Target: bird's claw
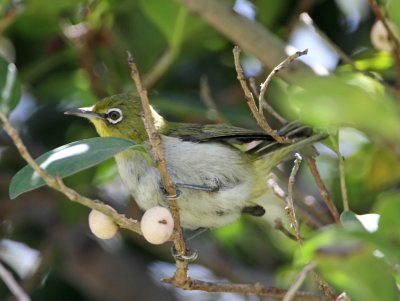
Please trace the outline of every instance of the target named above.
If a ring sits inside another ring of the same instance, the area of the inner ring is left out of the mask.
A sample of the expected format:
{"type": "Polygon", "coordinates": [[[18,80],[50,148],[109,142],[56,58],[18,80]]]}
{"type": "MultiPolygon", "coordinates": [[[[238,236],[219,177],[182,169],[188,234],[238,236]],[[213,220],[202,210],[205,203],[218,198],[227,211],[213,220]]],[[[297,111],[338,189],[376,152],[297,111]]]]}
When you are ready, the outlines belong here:
{"type": "Polygon", "coordinates": [[[198,252],[195,250],[188,248],[186,248],[186,250],[185,254],[178,254],[176,249],[175,246],[172,246],[171,250],[172,256],[173,256],[175,260],[182,261],[191,262],[195,261],[198,257],[198,252]]]}
{"type": "Polygon", "coordinates": [[[181,191],[177,189],[175,194],[173,195],[168,195],[167,193],[166,198],[169,202],[170,201],[179,199],[182,193],[181,191]]]}

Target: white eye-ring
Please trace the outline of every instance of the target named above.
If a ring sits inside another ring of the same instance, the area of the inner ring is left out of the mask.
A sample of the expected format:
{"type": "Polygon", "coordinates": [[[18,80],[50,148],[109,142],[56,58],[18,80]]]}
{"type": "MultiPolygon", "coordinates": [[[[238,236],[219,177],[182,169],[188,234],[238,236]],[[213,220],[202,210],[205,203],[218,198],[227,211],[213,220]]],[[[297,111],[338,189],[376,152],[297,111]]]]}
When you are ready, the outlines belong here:
{"type": "Polygon", "coordinates": [[[113,109],[109,109],[105,114],[105,118],[112,124],[116,124],[122,121],[123,117],[122,111],[118,108],[111,108],[113,109]]]}

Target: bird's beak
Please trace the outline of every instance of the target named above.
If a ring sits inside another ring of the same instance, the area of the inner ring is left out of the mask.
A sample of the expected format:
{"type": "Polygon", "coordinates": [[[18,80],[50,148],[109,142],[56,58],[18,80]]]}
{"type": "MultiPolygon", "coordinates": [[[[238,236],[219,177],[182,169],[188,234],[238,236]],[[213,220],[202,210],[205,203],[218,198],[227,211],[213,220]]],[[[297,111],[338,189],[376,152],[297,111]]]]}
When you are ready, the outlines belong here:
{"type": "Polygon", "coordinates": [[[93,111],[93,107],[85,107],[81,108],[76,108],[65,111],[64,114],[71,115],[73,115],[86,118],[89,119],[102,119],[103,117],[99,114],[98,113],[93,111]]]}

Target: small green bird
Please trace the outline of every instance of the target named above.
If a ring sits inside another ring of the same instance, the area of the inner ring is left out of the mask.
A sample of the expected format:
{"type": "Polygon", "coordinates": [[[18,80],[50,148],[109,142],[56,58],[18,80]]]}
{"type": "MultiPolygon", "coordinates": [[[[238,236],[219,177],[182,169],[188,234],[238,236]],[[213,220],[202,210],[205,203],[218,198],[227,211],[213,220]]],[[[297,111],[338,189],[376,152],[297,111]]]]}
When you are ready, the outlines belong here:
{"type": "MultiPolygon", "coordinates": [[[[233,222],[244,212],[259,217],[266,212],[258,203],[267,190],[266,177],[275,166],[296,152],[303,151],[314,154],[312,145],[325,138],[325,134],[312,135],[310,128],[289,124],[280,130],[278,134],[297,139],[295,144],[280,144],[268,135],[262,132],[221,124],[205,125],[169,122],[152,109],[156,127],[162,137],[162,142],[170,176],[181,193],[178,203],[182,227],[190,229],[205,228],[217,228],[233,222]],[[246,147],[253,141],[257,142],[250,148],[246,147]]],[[[100,136],[110,136],[130,139],[135,142],[150,146],[147,134],[142,121],[142,106],[139,98],[131,94],[120,94],[102,99],[92,107],[69,110],[64,113],[87,118],[92,122],[100,136]]],[[[128,149],[115,156],[120,176],[139,206],[145,210],[158,205],[168,207],[159,172],[141,153],[128,149]]]]}

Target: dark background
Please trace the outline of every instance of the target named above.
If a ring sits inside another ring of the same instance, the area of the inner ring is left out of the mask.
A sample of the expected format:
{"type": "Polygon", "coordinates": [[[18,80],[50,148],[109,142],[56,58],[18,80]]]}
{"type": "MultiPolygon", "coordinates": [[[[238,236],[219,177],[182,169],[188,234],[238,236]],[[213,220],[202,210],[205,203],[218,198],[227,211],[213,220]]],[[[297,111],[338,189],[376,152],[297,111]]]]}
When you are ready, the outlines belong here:
{"type": "MultiPolygon", "coordinates": [[[[170,120],[188,122],[211,123],[219,121],[200,93],[206,82],[219,113],[225,121],[238,126],[256,128],[237,79],[232,56],[233,43],[199,18],[189,13],[179,4],[171,0],[127,1],[34,0],[30,1],[2,1],[0,5],[0,51],[10,60],[15,62],[23,88],[21,101],[10,117],[34,157],[66,143],[97,135],[87,121],[63,115],[67,108],[89,106],[102,97],[134,89],[126,59],[126,51],[131,50],[147,84],[150,100],[157,110],[170,120]],[[167,62],[163,71],[153,81],[147,81],[163,55],[167,62]]],[[[123,231],[110,241],[100,241],[91,234],[87,224],[89,209],[71,202],[62,195],[47,188],[40,188],[10,201],[8,194],[8,185],[13,175],[25,165],[5,133],[0,130],[0,258],[34,300],[257,300],[256,297],[181,291],[160,283],[159,278],[173,275],[174,264],[170,255],[170,245],[153,246],[136,234],[123,231]]],[[[253,0],[255,20],[283,41],[300,41],[299,48],[308,48],[312,67],[324,67],[342,76],[345,83],[354,83],[366,93],[384,91],[380,84],[356,72],[328,47],[319,48],[324,42],[308,27],[298,21],[299,12],[307,11],[316,25],[362,69],[373,71],[392,87],[396,79],[395,63],[390,53],[377,51],[371,46],[370,31],[375,19],[366,1],[348,1],[355,5],[347,11],[339,4],[347,1],[277,1],[253,0]]],[[[278,217],[289,230],[290,226],[284,210],[285,203],[271,193],[266,200],[267,215],[261,219],[247,217],[221,229],[210,231],[191,241],[190,245],[199,251],[199,260],[189,269],[193,277],[212,281],[255,282],[289,288],[304,265],[292,258],[302,258],[298,244],[274,229],[274,222],[278,217]]],[[[386,120],[385,110],[362,113],[363,104],[342,108],[350,115],[344,123],[331,125],[342,127],[339,143],[345,162],[347,187],[351,210],[358,214],[392,212],[388,220],[395,220],[392,208],[399,208],[399,142],[396,128],[373,132],[363,125],[386,120]]],[[[113,159],[100,165],[66,179],[66,183],[84,195],[101,198],[120,211],[139,219],[141,213],[119,182],[113,159]]],[[[306,167],[302,166],[296,182],[296,197],[303,236],[311,238],[324,231],[324,226],[333,222],[306,167]]],[[[319,145],[321,156],[317,159],[321,173],[339,212],[343,210],[336,153],[319,145]]],[[[290,120],[299,118],[290,96],[297,88],[275,77],[266,94],[268,101],[290,120]]],[[[374,277],[365,279],[360,275],[352,275],[351,281],[359,281],[365,293],[370,283],[387,282],[392,290],[379,300],[395,300],[394,278],[399,279],[399,271],[379,262],[374,277]]],[[[241,58],[246,72],[254,76],[257,84],[261,83],[272,70],[245,53],[241,58]]],[[[322,259],[322,270],[338,293],[349,288],[334,277],[337,273],[348,273],[339,265],[329,265],[322,259]]],[[[397,220],[397,231],[378,238],[389,243],[388,249],[398,261],[399,225],[397,220]]],[[[370,255],[353,253],[354,257],[343,259],[352,270],[363,270],[370,255]]],[[[285,190],[292,162],[282,166],[278,179],[285,190]]],[[[14,300],[5,285],[0,282],[0,300],[14,300]]],[[[316,283],[309,276],[302,290],[317,291],[316,283]]],[[[330,94],[333,99],[345,99],[336,106],[344,106],[353,101],[340,94],[330,94]]],[[[310,90],[320,100],[325,91],[310,90]]],[[[335,245],[345,236],[329,240],[335,245]]],[[[278,126],[277,122],[269,116],[272,126],[278,126]]],[[[305,121],[319,125],[312,117],[305,121]]],[[[237,12],[244,12],[237,2],[237,12]]],[[[348,240],[352,243],[357,239],[352,237],[348,240]]],[[[375,248],[369,245],[362,250],[375,248]]]]}

